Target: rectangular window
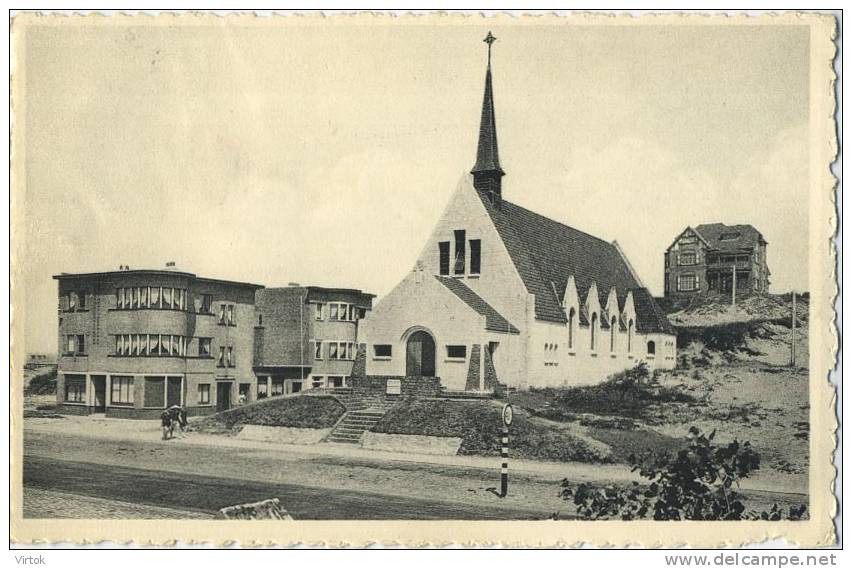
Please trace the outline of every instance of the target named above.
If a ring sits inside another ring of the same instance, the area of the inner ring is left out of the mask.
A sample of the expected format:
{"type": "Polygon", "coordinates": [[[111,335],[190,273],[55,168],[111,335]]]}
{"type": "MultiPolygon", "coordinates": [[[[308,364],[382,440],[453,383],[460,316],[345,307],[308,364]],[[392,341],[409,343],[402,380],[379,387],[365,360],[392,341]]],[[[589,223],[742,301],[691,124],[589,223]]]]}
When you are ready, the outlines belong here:
{"type": "Polygon", "coordinates": [[[198,356],[203,357],[209,357],[211,354],[211,346],[212,338],[198,338],[198,356]]]}
{"type": "Polygon", "coordinates": [[[205,405],[210,404],[211,387],[210,384],[198,384],[198,405],[205,405]]]}
{"type": "Polygon", "coordinates": [[[133,395],[133,376],[111,376],[111,404],[124,405],[133,404],[134,400],[133,395]]]}
{"type": "Polygon", "coordinates": [[[235,357],[233,349],[234,348],[229,346],[227,349],[226,358],[227,363],[227,367],[235,367],[235,357]]]}
{"type": "Polygon", "coordinates": [[[65,402],[81,403],[85,403],[86,381],[85,375],[65,375],[65,402]]]}
{"type": "Polygon", "coordinates": [[[199,312],[205,314],[212,314],[212,305],[213,299],[211,294],[201,294],[201,301],[199,309],[199,312]]]}
{"type": "Polygon", "coordinates": [[[228,325],[232,326],[236,326],[235,317],[235,306],[233,305],[228,305],[227,313],[227,317],[228,325]]]}
{"type": "Polygon", "coordinates": [[[78,296],[76,292],[70,292],[68,296],[68,311],[74,311],[77,309],[78,301],[78,296]]]}
{"type": "Polygon", "coordinates": [[[350,341],[347,345],[347,351],[348,359],[353,360],[356,358],[357,346],[355,343],[351,342],[350,341]]]}
{"type": "Polygon", "coordinates": [[[325,386],[324,376],[318,375],[313,375],[311,376],[312,386],[314,388],[321,388],[325,386]]]}
{"type": "Polygon", "coordinates": [[[123,309],[125,306],[125,293],[124,288],[116,288],[116,307],[119,309],[123,309]]]}
{"type": "Polygon", "coordinates": [[[330,314],[329,319],[332,321],[337,321],[339,318],[338,309],[339,305],[336,303],[332,303],[328,306],[330,306],[330,314]]]}
{"type": "Polygon", "coordinates": [[[143,334],[139,336],[139,354],[143,356],[147,356],[149,347],[148,336],[143,334]]]}
{"type": "Polygon", "coordinates": [[[392,345],[374,345],[374,357],[379,358],[392,358],[392,345]]]}
{"type": "Polygon", "coordinates": [[[177,356],[181,355],[181,349],[180,349],[182,337],[178,336],[171,336],[171,356],[177,356]]]}
{"type": "Polygon", "coordinates": [[[257,381],[257,398],[262,399],[268,397],[268,385],[266,377],[259,377],[257,381]]]}
{"type": "Polygon", "coordinates": [[[160,355],[168,356],[171,352],[171,335],[160,335],[160,355]]]}
{"type": "Polygon", "coordinates": [[[323,341],[320,339],[316,339],[314,342],[314,358],[317,360],[322,360],[323,358],[322,349],[323,341]]]}
{"type": "Polygon", "coordinates": [[[219,353],[217,365],[219,367],[225,367],[225,348],[224,346],[220,346],[219,351],[219,353]]]}
{"type": "Polygon", "coordinates": [[[85,310],[86,308],[86,291],[80,291],[77,293],[78,299],[78,309],[81,310],[85,310]]]}
{"type": "Polygon", "coordinates": [[[156,334],[150,334],[149,337],[149,351],[150,355],[155,356],[160,356],[160,335],[156,334]]]}
{"type": "Polygon", "coordinates": [[[334,360],[338,359],[338,349],[337,351],[338,346],[337,342],[328,342],[328,356],[329,360],[334,360]]]}
{"type": "Polygon", "coordinates": [[[470,273],[478,275],[481,270],[481,239],[469,240],[470,246],[470,273]]]}
{"type": "Polygon", "coordinates": [[[219,311],[219,315],[218,322],[221,326],[222,325],[226,324],[226,305],[224,304],[220,304],[219,311]]]}
{"type": "Polygon", "coordinates": [[[149,287],[149,304],[151,308],[160,308],[160,301],[161,291],[160,287],[149,287]]]}
{"type": "Polygon", "coordinates": [[[68,355],[73,355],[76,351],[76,335],[67,335],[66,349],[65,353],[68,355]]]}
{"type": "Polygon", "coordinates": [[[317,303],[313,306],[315,306],[315,319],[318,321],[322,321],[324,318],[323,314],[324,312],[324,304],[320,303],[317,303]]]}
{"type": "Polygon", "coordinates": [[[679,257],[679,265],[696,265],[696,254],[693,252],[689,252],[687,253],[681,253],[679,257]]]}
{"type": "Polygon", "coordinates": [[[447,345],[447,357],[450,359],[466,359],[466,345],[447,345]]]}
{"type": "Polygon", "coordinates": [[[697,282],[696,275],[692,274],[687,274],[683,275],[678,275],[678,291],[693,291],[697,289],[697,282]]]}
{"type": "Polygon", "coordinates": [[[142,287],[140,295],[140,306],[143,308],[149,308],[149,287],[142,287]]]}
{"type": "Polygon", "coordinates": [[[161,304],[161,308],[172,308],[172,289],[167,287],[162,287],[161,304]]]}
{"type": "Polygon", "coordinates": [[[146,376],[144,379],[144,384],[143,399],[145,407],[165,407],[165,378],[161,376],[146,376]]]}
{"type": "Polygon", "coordinates": [[[285,392],[285,384],[284,380],[278,379],[273,379],[272,384],[272,395],[274,396],[279,395],[283,395],[285,392]]]}
{"type": "Polygon", "coordinates": [[[445,241],[443,242],[439,242],[439,271],[440,275],[450,275],[450,241],[445,241]]]}
{"type": "Polygon", "coordinates": [[[454,273],[457,275],[461,275],[465,274],[466,249],[465,234],[465,230],[455,230],[454,233],[455,242],[454,273]]]}
{"type": "Polygon", "coordinates": [[[115,355],[123,355],[124,348],[123,335],[115,335],[115,355]]]}

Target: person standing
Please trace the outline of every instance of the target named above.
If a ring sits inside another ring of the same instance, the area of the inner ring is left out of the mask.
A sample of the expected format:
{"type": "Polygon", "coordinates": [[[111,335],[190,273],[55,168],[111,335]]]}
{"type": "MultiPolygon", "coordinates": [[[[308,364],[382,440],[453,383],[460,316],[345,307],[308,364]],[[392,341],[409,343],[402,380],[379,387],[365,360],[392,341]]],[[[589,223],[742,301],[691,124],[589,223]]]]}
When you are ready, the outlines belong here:
{"type": "Polygon", "coordinates": [[[161,415],[162,440],[167,440],[171,438],[172,426],[172,419],[169,410],[164,410],[161,415]]]}
{"type": "Polygon", "coordinates": [[[188,415],[187,411],[185,407],[181,407],[178,411],[178,422],[180,427],[181,433],[185,433],[188,429],[188,415]]]}

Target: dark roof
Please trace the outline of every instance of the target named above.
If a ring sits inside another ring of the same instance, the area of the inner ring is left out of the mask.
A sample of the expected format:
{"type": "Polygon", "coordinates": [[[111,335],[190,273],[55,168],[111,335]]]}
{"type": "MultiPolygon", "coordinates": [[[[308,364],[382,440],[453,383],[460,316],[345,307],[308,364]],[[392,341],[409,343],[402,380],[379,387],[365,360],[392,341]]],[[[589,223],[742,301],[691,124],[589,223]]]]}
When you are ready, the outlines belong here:
{"type": "Polygon", "coordinates": [[[535,316],[539,319],[565,323],[566,319],[561,303],[568,277],[574,275],[578,293],[584,298],[592,283],[596,282],[602,305],[612,287],[616,287],[619,296],[626,295],[626,291],[641,287],[615,245],[504,200],[499,208],[478,192],[482,201],[505,245],[528,291],[535,295],[535,316]]]}
{"type": "Polygon", "coordinates": [[[465,303],[476,312],[486,317],[486,330],[498,332],[518,334],[519,330],[500,314],[490,305],[465,284],[459,280],[454,278],[435,275],[436,279],[465,303]]]}
{"type": "Polygon", "coordinates": [[[675,334],[674,330],[665,314],[650,293],[646,288],[637,288],[632,290],[633,295],[634,307],[637,319],[636,326],[638,332],[643,333],[654,333],[675,334]]]}
{"type": "Polygon", "coordinates": [[[139,275],[178,276],[205,282],[241,286],[259,289],[264,288],[264,285],[244,282],[201,277],[193,273],[181,271],[165,269],[129,269],[127,270],[83,273],[61,273],[57,275],[53,275],[53,279],[59,280],[66,279],[89,278],[102,278],[122,276],[139,275]]]}
{"type": "Polygon", "coordinates": [[[701,224],[694,228],[694,229],[712,249],[733,252],[745,249],[752,249],[761,243],[766,244],[766,241],[760,232],[750,225],[733,225],[729,226],[722,223],[701,224]],[[727,238],[722,239],[723,236],[727,238]]]}

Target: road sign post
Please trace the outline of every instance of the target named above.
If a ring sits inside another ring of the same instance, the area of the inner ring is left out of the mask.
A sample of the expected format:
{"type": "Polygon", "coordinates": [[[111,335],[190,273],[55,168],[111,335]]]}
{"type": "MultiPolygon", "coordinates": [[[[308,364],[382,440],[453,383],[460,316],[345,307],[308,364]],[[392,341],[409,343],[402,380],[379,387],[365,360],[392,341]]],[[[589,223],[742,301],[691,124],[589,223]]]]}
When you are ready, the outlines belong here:
{"type": "Polygon", "coordinates": [[[507,403],[504,405],[502,413],[503,425],[501,455],[502,459],[501,472],[501,490],[500,497],[506,497],[508,490],[508,454],[509,432],[509,427],[511,424],[513,416],[513,410],[511,405],[507,403]]]}

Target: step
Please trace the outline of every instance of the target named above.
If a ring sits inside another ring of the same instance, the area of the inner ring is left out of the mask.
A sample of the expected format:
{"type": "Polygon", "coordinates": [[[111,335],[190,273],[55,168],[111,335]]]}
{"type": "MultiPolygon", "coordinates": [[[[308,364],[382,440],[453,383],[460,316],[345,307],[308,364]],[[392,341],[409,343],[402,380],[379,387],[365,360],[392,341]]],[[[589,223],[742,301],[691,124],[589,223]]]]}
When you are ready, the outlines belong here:
{"type": "Polygon", "coordinates": [[[338,436],[333,435],[327,439],[331,442],[356,443],[360,443],[360,437],[338,436]]]}

